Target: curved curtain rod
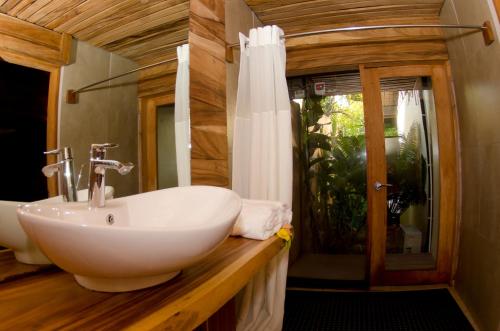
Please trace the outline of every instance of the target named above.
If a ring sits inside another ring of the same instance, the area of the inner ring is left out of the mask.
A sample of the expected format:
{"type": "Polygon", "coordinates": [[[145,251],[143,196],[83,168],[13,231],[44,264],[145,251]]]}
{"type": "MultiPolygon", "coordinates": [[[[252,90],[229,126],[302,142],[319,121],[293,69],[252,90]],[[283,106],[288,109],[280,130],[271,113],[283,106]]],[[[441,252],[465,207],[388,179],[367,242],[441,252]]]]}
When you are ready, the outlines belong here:
{"type": "MultiPolygon", "coordinates": [[[[455,29],[470,29],[480,31],[482,31],[485,42],[488,45],[494,42],[494,37],[491,22],[487,21],[482,25],[463,25],[441,24],[407,24],[389,25],[355,26],[314,31],[291,34],[282,36],[281,39],[289,38],[293,38],[305,36],[316,35],[339,32],[362,31],[395,28],[432,28],[455,29]]],[[[69,104],[73,104],[78,103],[78,94],[90,88],[105,82],[118,78],[146,69],[178,60],[176,58],[172,58],[152,64],[137,68],[127,72],[87,85],[76,90],[67,90],[66,101],[69,104]]],[[[230,51],[234,48],[240,48],[240,43],[236,43],[226,46],[230,51]]],[[[228,60],[233,58],[231,56],[228,59],[228,60]]]]}
{"type": "MultiPolygon", "coordinates": [[[[355,26],[322,30],[298,33],[285,35],[281,36],[281,39],[301,37],[306,36],[340,32],[362,31],[395,28],[432,28],[455,29],[471,29],[481,31],[491,31],[491,23],[488,21],[481,25],[465,25],[443,24],[406,24],[384,25],[362,26],[355,26]]],[[[237,48],[241,47],[239,43],[235,43],[228,46],[228,47],[232,48],[236,47],[237,48]]]]}

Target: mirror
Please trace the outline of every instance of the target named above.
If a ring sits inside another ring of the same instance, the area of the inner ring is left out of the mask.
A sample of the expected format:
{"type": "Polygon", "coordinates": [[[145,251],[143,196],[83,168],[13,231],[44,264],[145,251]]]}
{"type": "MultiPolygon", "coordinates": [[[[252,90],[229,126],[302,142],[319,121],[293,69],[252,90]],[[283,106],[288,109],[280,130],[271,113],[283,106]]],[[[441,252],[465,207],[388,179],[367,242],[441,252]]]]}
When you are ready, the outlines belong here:
{"type": "MultiPolygon", "coordinates": [[[[177,61],[155,66],[93,87],[81,93],[77,104],[68,104],[65,99],[67,89],[78,89],[89,84],[145,66],[177,57],[176,47],[187,43],[189,26],[189,1],[142,1],[122,3],[104,3],[76,2],[70,5],[61,3],[65,12],[73,11],[75,15],[36,14],[36,1],[15,13],[16,17],[24,17],[25,10],[42,17],[33,24],[10,16],[9,12],[0,17],[3,28],[0,32],[0,40],[14,40],[8,49],[0,42],[0,59],[50,73],[49,86],[44,106],[49,110],[44,118],[48,132],[46,144],[41,149],[46,150],[60,146],[72,146],[76,175],[83,167],[79,189],[86,188],[88,175],[89,144],[109,142],[116,143],[121,147],[109,151],[107,158],[136,164],[135,170],[123,177],[114,171],[106,172],[106,184],[114,187],[115,197],[130,195],[151,189],[144,180],[151,163],[151,159],[170,160],[172,141],[168,142],[170,149],[159,148],[152,153],[144,143],[157,138],[157,128],[144,126],[147,122],[149,105],[154,105],[155,115],[157,106],[174,104],[177,61]]],[[[40,177],[41,165],[31,162],[34,168],[28,171],[37,174],[45,185],[47,193],[43,196],[21,198],[2,196],[0,200],[25,200],[30,201],[56,194],[57,182],[40,177]]],[[[25,146],[19,146],[17,150],[39,155],[40,151],[32,152],[25,146]]],[[[1,84],[10,84],[2,69],[1,84]]],[[[11,173],[11,178],[26,176],[26,173],[11,173]]],[[[2,129],[0,139],[10,131],[2,129]]],[[[166,129],[160,126],[159,135],[163,134],[166,129]]],[[[48,163],[56,162],[55,158],[48,158],[48,163]]],[[[154,190],[160,186],[155,182],[154,190]]],[[[170,170],[168,177],[174,176],[170,170]]]]}

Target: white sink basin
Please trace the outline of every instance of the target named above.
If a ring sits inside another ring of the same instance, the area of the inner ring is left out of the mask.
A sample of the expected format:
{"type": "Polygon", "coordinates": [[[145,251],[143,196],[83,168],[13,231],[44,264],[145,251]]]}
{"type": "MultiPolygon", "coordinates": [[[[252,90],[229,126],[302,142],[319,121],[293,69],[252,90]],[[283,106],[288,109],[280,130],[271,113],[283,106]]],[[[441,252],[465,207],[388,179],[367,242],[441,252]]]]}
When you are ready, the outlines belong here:
{"type": "Polygon", "coordinates": [[[155,285],[171,279],[186,267],[192,265],[210,253],[227,238],[241,209],[241,200],[235,192],[223,188],[203,186],[191,186],[166,189],[107,201],[105,207],[89,209],[86,204],[78,203],[54,204],[30,204],[18,208],[18,216],[23,227],[30,237],[55,264],[73,274],[80,285],[93,290],[111,292],[130,291],[155,285]]]}
{"type": "MultiPolygon", "coordinates": [[[[30,264],[51,264],[51,262],[28,237],[23,230],[18,220],[16,212],[17,207],[27,202],[5,201],[0,201],[0,246],[6,247],[12,249],[16,258],[20,262],[30,264]]],[[[40,204],[51,203],[64,203],[62,196],[55,197],[42,200],[35,202],[40,204]]],[[[88,189],[77,191],[77,199],[80,201],[87,201],[88,189]]],[[[113,199],[114,189],[112,186],[106,186],[106,191],[105,195],[106,199],[113,199]]]]}

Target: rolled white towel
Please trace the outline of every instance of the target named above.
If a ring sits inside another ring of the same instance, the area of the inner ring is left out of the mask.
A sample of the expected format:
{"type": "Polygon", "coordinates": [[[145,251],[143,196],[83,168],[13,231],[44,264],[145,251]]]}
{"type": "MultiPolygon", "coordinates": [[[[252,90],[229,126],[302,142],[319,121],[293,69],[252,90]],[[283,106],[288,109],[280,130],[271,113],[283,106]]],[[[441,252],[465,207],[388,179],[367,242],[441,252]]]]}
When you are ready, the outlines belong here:
{"type": "Polygon", "coordinates": [[[233,228],[231,235],[236,236],[241,236],[247,238],[261,240],[265,240],[274,235],[283,225],[291,223],[292,215],[291,209],[285,204],[277,201],[257,200],[250,200],[242,199],[242,210],[233,228]]]}

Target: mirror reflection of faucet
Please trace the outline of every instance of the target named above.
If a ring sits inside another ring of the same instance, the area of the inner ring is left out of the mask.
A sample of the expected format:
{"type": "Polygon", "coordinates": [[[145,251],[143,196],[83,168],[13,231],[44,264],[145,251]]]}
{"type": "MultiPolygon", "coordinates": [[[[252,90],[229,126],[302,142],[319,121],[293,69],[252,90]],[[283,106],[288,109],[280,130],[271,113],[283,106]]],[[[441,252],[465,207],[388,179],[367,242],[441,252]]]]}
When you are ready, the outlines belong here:
{"type": "Polygon", "coordinates": [[[59,173],[59,181],[62,192],[63,197],[66,202],[77,202],[77,188],[75,184],[74,168],[73,163],[72,151],[71,147],[63,147],[55,150],[44,152],[44,154],[49,155],[59,155],[61,160],[59,162],[45,166],[42,169],[43,174],[47,177],[52,177],[56,171],[59,173]]]}

